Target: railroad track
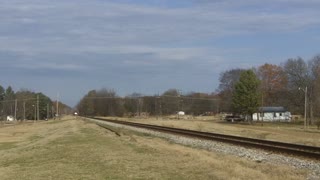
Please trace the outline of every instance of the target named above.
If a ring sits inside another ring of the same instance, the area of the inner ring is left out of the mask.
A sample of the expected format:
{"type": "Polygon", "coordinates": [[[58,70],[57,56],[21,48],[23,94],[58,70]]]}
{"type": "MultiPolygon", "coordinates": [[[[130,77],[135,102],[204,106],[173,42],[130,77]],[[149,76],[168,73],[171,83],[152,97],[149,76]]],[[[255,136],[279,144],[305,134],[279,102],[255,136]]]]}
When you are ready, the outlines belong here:
{"type": "Polygon", "coordinates": [[[274,152],[283,153],[291,155],[300,156],[314,159],[315,160],[320,160],[320,147],[295,144],[281,142],[265,140],[249,138],[236,136],[228,135],[213,133],[190,130],[175,128],[161,126],[145,124],[135,123],[131,122],[114,120],[98,118],[90,118],[92,119],[114,123],[131,126],[136,127],[168,133],[186,136],[194,138],[204,139],[209,140],[222,142],[242,146],[256,148],[274,152]]]}

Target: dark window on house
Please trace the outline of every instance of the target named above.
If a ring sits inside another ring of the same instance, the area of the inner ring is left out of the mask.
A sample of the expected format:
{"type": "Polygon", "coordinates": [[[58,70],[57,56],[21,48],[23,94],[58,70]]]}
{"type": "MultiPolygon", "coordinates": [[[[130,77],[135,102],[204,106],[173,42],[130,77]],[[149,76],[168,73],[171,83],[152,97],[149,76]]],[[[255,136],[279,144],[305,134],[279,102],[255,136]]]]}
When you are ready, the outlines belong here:
{"type": "Polygon", "coordinates": [[[276,117],[276,112],[274,112],[274,117],[276,117]]]}
{"type": "Polygon", "coordinates": [[[264,117],[264,113],[262,111],[260,114],[260,117],[264,117]]]}
{"type": "Polygon", "coordinates": [[[282,116],[282,113],[279,113],[279,116],[282,116]]]}

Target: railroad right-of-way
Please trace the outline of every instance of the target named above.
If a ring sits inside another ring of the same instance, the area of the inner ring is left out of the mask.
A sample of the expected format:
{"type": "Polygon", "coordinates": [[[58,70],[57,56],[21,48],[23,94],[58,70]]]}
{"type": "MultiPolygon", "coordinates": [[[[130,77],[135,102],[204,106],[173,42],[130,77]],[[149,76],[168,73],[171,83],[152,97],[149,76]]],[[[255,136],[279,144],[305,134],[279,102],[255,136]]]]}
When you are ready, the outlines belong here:
{"type": "Polygon", "coordinates": [[[310,158],[314,160],[320,160],[320,147],[302,145],[273,141],[264,140],[235,136],[221,134],[205,132],[190,130],[175,128],[160,126],[145,124],[114,120],[98,118],[93,118],[97,120],[110,122],[125,125],[153,130],[168,133],[196,138],[222,142],[233,144],[241,146],[256,148],[273,152],[282,153],[298,156],[310,158]]]}

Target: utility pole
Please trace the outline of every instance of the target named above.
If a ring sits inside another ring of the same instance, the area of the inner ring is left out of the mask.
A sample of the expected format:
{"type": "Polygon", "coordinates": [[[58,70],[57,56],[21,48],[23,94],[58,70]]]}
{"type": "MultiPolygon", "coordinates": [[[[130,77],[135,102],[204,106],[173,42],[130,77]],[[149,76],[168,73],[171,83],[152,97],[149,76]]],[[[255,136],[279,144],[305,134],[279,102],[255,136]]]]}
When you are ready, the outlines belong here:
{"type": "Polygon", "coordinates": [[[25,117],[26,110],[25,107],[25,100],[23,103],[23,110],[24,108],[23,113],[23,120],[24,122],[26,118],[25,117]]]}
{"type": "Polygon", "coordinates": [[[159,102],[158,98],[159,100],[159,95],[155,97],[155,111],[156,119],[158,119],[159,115],[159,110],[157,108],[157,104],[159,107],[159,103],[158,100],[159,102]]]}
{"type": "Polygon", "coordinates": [[[137,109],[136,116],[140,116],[140,100],[138,96],[137,98],[137,109]]]}
{"type": "Polygon", "coordinates": [[[17,99],[15,99],[15,115],[14,120],[17,121],[17,99]]]}
{"type": "Polygon", "coordinates": [[[141,100],[139,96],[138,101],[138,115],[140,118],[141,114],[141,100]]]}
{"type": "Polygon", "coordinates": [[[261,98],[262,96],[261,110],[261,115],[262,125],[263,127],[264,115],[263,109],[264,101],[263,92],[262,94],[261,98]]]}
{"type": "Polygon", "coordinates": [[[56,108],[56,116],[59,117],[59,92],[57,95],[56,108]]]}
{"type": "Polygon", "coordinates": [[[180,118],[180,114],[181,108],[180,106],[181,102],[180,104],[181,98],[181,90],[178,90],[178,112],[177,110],[178,121],[180,118]]]}
{"type": "Polygon", "coordinates": [[[49,104],[47,104],[47,121],[49,118],[49,104]]]}
{"type": "Polygon", "coordinates": [[[33,122],[35,122],[36,118],[36,105],[32,105],[34,108],[34,118],[33,122]]]}
{"type": "Polygon", "coordinates": [[[160,107],[159,106],[160,110],[159,109],[160,112],[160,118],[162,118],[162,102],[161,97],[159,97],[160,107]]]}
{"type": "Polygon", "coordinates": [[[54,118],[55,121],[54,107],[54,105],[52,103],[51,110],[51,117],[54,118]]]}
{"type": "Polygon", "coordinates": [[[305,94],[305,100],[304,115],[304,129],[306,132],[307,126],[307,92],[308,90],[306,85],[305,89],[303,89],[299,87],[299,90],[302,90],[305,94]]]}
{"type": "Polygon", "coordinates": [[[305,110],[304,115],[305,116],[304,119],[305,119],[304,124],[304,128],[306,131],[307,125],[307,87],[306,85],[305,92],[305,108],[304,112],[305,110]]]}
{"type": "Polygon", "coordinates": [[[37,95],[37,120],[39,120],[39,95],[37,95]]]}

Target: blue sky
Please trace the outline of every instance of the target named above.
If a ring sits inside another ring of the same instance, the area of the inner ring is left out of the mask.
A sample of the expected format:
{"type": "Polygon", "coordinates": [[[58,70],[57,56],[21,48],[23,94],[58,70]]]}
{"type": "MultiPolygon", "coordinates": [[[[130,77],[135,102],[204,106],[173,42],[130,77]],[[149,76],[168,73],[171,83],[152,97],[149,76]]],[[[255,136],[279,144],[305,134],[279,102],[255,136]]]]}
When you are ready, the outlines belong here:
{"type": "Polygon", "coordinates": [[[307,60],[320,53],[319,47],[320,37],[320,1],[316,0],[244,0],[238,1],[224,0],[68,0],[0,0],[0,84],[6,87],[10,84],[16,91],[22,88],[44,93],[55,99],[59,91],[62,101],[73,107],[85,93],[92,89],[109,88],[116,90],[121,96],[136,92],[150,95],[161,93],[170,88],[176,88],[186,92],[194,91],[201,92],[214,92],[219,84],[219,73],[232,68],[248,68],[266,63],[279,64],[289,58],[300,56],[307,60]]]}

